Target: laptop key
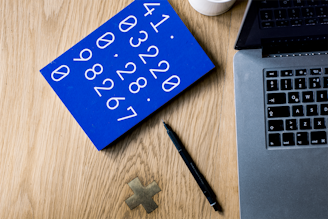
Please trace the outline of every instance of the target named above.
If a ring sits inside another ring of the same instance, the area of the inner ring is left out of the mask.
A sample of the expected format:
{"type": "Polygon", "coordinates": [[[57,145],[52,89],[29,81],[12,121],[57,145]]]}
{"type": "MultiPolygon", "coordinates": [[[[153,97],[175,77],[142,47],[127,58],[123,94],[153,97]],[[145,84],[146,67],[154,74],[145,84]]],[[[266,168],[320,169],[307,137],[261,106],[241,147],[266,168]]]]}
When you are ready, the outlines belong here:
{"type": "Polygon", "coordinates": [[[316,15],[319,17],[326,17],[328,16],[328,12],[327,7],[323,6],[318,6],[320,7],[316,7],[316,15]]]}
{"type": "Polygon", "coordinates": [[[324,88],[328,88],[328,77],[325,77],[324,79],[323,86],[324,88]]]}
{"type": "Polygon", "coordinates": [[[267,91],[273,91],[278,90],[278,81],[276,80],[267,80],[267,91]]]}
{"type": "Polygon", "coordinates": [[[288,95],[288,103],[298,103],[300,102],[299,93],[297,92],[289,92],[288,95]]]}
{"type": "Polygon", "coordinates": [[[303,17],[313,17],[314,15],[314,8],[313,7],[310,7],[306,8],[302,8],[302,13],[303,17]]]}
{"type": "Polygon", "coordinates": [[[314,95],[312,91],[307,91],[302,93],[303,98],[303,102],[314,102],[314,95]]]}
{"type": "Polygon", "coordinates": [[[314,116],[318,115],[318,112],[317,105],[308,105],[306,106],[307,110],[307,116],[314,116]]]}
{"type": "Polygon", "coordinates": [[[289,24],[287,20],[282,20],[280,21],[276,21],[276,26],[279,27],[287,27],[289,24]]]}
{"type": "Polygon", "coordinates": [[[314,129],[325,129],[326,127],[325,122],[325,118],[314,118],[314,129]]]}
{"type": "Polygon", "coordinates": [[[291,5],[291,0],[280,0],[279,3],[280,1],[280,6],[283,7],[290,7],[291,5]]]}
{"type": "Polygon", "coordinates": [[[327,142],[327,133],[324,131],[321,131],[317,132],[311,132],[311,143],[314,144],[326,144],[327,142]]]}
{"type": "Polygon", "coordinates": [[[317,102],[324,102],[328,101],[328,95],[327,90],[323,91],[317,91],[317,102]]]}
{"type": "Polygon", "coordinates": [[[260,7],[263,8],[273,8],[278,7],[278,3],[277,1],[267,0],[261,0],[261,4],[260,7]]]}
{"type": "Polygon", "coordinates": [[[282,69],[281,74],[282,77],[287,76],[293,76],[293,71],[291,70],[283,70],[282,69]]]}
{"type": "Polygon", "coordinates": [[[304,78],[299,78],[295,79],[295,89],[306,89],[306,79],[304,78]]]}
{"type": "Polygon", "coordinates": [[[328,104],[321,104],[321,115],[328,115],[328,104]]]}
{"type": "Polygon", "coordinates": [[[309,78],[310,89],[311,87],[312,89],[315,88],[321,88],[320,82],[320,78],[316,77],[318,78],[309,78]]]}
{"type": "Polygon", "coordinates": [[[286,117],[288,117],[290,116],[290,113],[289,106],[282,106],[278,107],[269,107],[267,108],[268,114],[268,118],[286,117]]]}
{"type": "Polygon", "coordinates": [[[268,95],[268,99],[267,104],[282,104],[286,103],[286,94],[284,93],[269,93],[268,95]]]}
{"type": "Polygon", "coordinates": [[[325,18],[320,18],[319,21],[320,24],[328,24],[328,17],[323,17],[325,18]]]}
{"type": "Polygon", "coordinates": [[[288,14],[290,19],[291,18],[295,19],[300,17],[300,9],[298,8],[291,8],[293,9],[288,9],[288,14]]]}
{"type": "Polygon", "coordinates": [[[311,125],[311,121],[308,117],[307,119],[300,119],[300,128],[301,130],[305,130],[312,129],[311,125]]]}
{"type": "Polygon", "coordinates": [[[295,19],[297,20],[291,20],[290,22],[292,27],[293,26],[301,26],[303,22],[303,20],[299,19],[295,19]]]}
{"type": "Polygon", "coordinates": [[[279,20],[286,19],[287,18],[286,14],[287,14],[285,9],[276,9],[278,10],[274,10],[274,14],[276,19],[281,19],[279,20]]]}
{"type": "Polygon", "coordinates": [[[272,21],[265,21],[267,22],[262,22],[262,27],[265,28],[270,28],[274,27],[274,22],[272,21]]]}
{"type": "Polygon", "coordinates": [[[281,79],[281,90],[291,90],[292,88],[292,79],[281,79]]]}
{"type": "Polygon", "coordinates": [[[275,134],[269,134],[269,146],[281,146],[281,142],[280,135],[279,133],[275,134]]]}
{"type": "Polygon", "coordinates": [[[297,145],[309,145],[308,134],[307,132],[298,132],[296,136],[297,136],[297,145]]]}
{"type": "Polygon", "coordinates": [[[293,116],[303,116],[304,115],[303,110],[303,106],[301,105],[297,106],[293,106],[292,108],[293,112],[293,116]]]}
{"type": "Polygon", "coordinates": [[[325,74],[328,74],[328,68],[325,68],[325,74]]]}
{"type": "Polygon", "coordinates": [[[267,71],[266,73],[266,77],[277,77],[278,75],[278,71],[267,71]]]}
{"type": "Polygon", "coordinates": [[[261,18],[263,20],[272,20],[273,18],[273,14],[271,10],[264,10],[260,12],[261,18]]]}
{"type": "Polygon", "coordinates": [[[293,2],[295,7],[300,7],[305,5],[305,1],[307,0],[294,0],[293,2]]]}
{"type": "Polygon", "coordinates": [[[283,145],[286,146],[293,146],[295,145],[294,134],[295,133],[283,133],[283,145]]]}
{"type": "Polygon", "coordinates": [[[318,5],[320,3],[319,0],[307,0],[308,5],[318,5]]]}
{"type": "Polygon", "coordinates": [[[310,74],[313,75],[320,75],[321,73],[321,68],[316,68],[314,69],[310,69],[310,74]]]}
{"type": "Polygon", "coordinates": [[[317,19],[311,18],[307,19],[305,19],[305,25],[316,25],[317,23],[317,19]]]}
{"type": "Polygon", "coordinates": [[[284,130],[284,125],[283,120],[269,120],[268,123],[268,131],[280,131],[284,130]]]}
{"type": "Polygon", "coordinates": [[[298,69],[300,70],[296,70],[296,76],[305,76],[307,74],[307,70],[305,69],[298,69]]]}
{"type": "Polygon", "coordinates": [[[297,124],[296,119],[288,119],[290,120],[286,120],[286,130],[297,130],[297,124]]]}

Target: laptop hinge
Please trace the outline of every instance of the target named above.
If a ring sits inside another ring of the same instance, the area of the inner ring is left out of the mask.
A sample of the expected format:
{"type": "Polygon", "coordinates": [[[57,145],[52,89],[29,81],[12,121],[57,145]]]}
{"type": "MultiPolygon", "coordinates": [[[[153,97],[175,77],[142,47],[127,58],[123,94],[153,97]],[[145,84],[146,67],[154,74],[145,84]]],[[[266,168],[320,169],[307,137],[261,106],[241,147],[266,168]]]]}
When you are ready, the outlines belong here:
{"type": "Polygon", "coordinates": [[[310,37],[304,37],[290,38],[268,39],[261,39],[262,49],[262,58],[271,57],[273,58],[282,57],[309,56],[318,55],[328,55],[328,36],[314,36],[310,37]]]}
{"type": "Polygon", "coordinates": [[[270,54],[266,54],[264,57],[262,53],[262,56],[264,58],[271,58],[288,57],[304,56],[308,56],[323,55],[328,55],[328,51],[317,51],[313,52],[307,52],[291,53],[284,53],[270,54]]]}

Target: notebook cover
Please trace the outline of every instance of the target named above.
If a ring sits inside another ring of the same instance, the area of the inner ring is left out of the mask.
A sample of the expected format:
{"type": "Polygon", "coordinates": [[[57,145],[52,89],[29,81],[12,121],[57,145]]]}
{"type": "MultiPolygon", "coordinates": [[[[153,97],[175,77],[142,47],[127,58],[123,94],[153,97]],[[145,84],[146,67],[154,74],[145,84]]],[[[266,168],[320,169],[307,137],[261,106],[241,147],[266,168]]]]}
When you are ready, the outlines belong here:
{"type": "Polygon", "coordinates": [[[171,6],[166,0],[139,0],[132,3],[85,38],[41,70],[42,74],[99,151],[103,149],[189,86],[215,67],[171,6]]]}

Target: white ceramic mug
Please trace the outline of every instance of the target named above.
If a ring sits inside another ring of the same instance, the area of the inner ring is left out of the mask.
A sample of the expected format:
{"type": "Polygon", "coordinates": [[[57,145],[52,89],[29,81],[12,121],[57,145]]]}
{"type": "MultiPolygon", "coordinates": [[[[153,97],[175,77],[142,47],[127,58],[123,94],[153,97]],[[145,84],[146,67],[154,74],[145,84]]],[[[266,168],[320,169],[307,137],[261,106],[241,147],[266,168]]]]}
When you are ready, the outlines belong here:
{"type": "Polygon", "coordinates": [[[189,1],[191,5],[194,9],[202,14],[209,16],[214,16],[222,14],[229,10],[236,0],[189,0],[189,1]]]}

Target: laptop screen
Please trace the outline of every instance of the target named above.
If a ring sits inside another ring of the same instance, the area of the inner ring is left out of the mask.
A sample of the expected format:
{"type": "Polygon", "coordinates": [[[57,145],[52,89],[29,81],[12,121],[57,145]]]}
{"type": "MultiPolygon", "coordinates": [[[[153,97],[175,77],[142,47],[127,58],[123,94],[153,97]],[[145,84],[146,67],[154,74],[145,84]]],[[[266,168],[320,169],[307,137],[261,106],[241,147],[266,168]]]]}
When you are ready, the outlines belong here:
{"type": "Polygon", "coordinates": [[[256,49],[261,48],[273,53],[283,53],[292,52],[290,53],[313,51],[324,51],[328,50],[328,0],[270,0],[264,0],[258,1],[254,0],[250,0],[248,4],[242,25],[234,48],[238,50],[245,49],[256,49]]]}

